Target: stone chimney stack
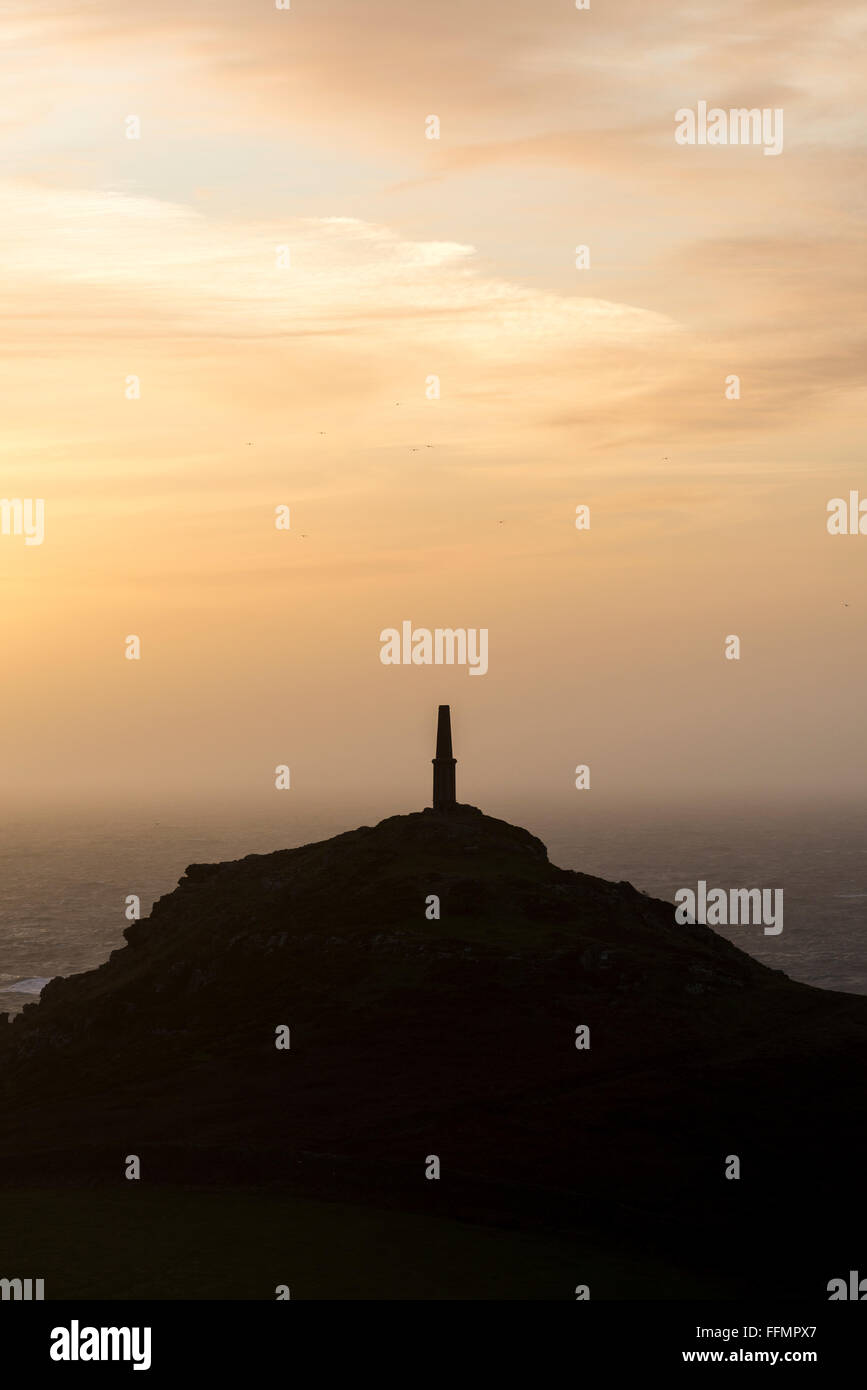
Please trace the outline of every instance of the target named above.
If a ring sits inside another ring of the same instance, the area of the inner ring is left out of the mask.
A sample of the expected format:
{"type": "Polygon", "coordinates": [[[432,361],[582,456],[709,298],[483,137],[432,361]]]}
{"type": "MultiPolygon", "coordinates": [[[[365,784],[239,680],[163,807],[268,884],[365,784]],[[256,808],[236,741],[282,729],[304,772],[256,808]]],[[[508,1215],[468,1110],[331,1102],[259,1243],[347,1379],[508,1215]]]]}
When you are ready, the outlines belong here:
{"type": "Polygon", "coordinates": [[[450,719],[450,706],[441,704],[438,709],[436,756],[433,760],[433,810],[438,811],[447,811],[456,807],[456,760],[452,754],[452,745],[450,719]]]}

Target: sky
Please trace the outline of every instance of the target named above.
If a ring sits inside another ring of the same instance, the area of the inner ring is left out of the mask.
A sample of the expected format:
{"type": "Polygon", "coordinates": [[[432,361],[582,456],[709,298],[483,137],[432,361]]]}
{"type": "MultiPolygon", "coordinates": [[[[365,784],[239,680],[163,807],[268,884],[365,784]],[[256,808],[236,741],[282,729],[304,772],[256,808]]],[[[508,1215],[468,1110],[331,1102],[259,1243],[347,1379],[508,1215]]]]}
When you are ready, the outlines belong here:
{"type": "Polygon", "coordinates": [[[43,543],[0,533],[0,650],[3,660],[0,805],[9,817],[24,803],[168,805],[198,798],[223,806],[264,798],[411,809],[428,803],[437,704],[451,703],[461,798],[485,806],[602,801],[693,805],[863,798],[867,659],[867,536],[828,534],[828,501],[867,489],[863,436],[865,360],[863,6],[793,3],[557,3],[293,0],[289,10],[234,0],[57,6],[11,1],[0,16],[0,274],[3,432],[0,438],[0,497],[45,500],[43,543]],[[675,112],[698,105],[782,110],[784,149],[677,144],[675,112]],[[488,670],[381,663],[382,631],[412,626],[488,630],[488,670]],[[275,790],[276,766],[291,767],[290,789],[275,790]],[[575,789],[575,766],[590,767],[590,790],[575,789]],[[125,658],[127,636],[140,637],[140,660],[125,658]],[[590,507],[590,528],[576,529],[576,506],[590,507]],[[725,659],[729,636],[740,637],[740,659],[725,659]],[[289,507],[290,529],[276,529],[277,507],[289,507]]]}

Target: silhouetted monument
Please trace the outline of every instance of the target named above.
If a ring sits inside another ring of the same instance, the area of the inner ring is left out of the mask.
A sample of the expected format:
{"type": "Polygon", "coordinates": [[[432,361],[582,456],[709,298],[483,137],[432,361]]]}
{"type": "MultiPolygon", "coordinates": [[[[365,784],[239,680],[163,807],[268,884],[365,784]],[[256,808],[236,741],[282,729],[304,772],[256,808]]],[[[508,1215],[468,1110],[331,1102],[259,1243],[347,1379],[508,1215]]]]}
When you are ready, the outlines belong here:
{"type": "Polygon", "coordinates": [[[439,705],[438,712],[436,755],[433,761],[433,810],[438,811],[448,811],[456,806],[456,760],[452,754],[452,745],[450,719],[450,707],[446,705],[439,705]]]}

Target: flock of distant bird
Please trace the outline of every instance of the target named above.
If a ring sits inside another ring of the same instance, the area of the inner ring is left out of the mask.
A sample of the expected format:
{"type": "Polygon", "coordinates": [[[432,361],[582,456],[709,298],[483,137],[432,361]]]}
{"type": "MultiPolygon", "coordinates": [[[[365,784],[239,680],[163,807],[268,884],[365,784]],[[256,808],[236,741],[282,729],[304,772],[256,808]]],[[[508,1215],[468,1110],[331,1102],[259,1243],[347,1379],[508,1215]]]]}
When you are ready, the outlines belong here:
{"type": "MultiPolygon", "coordinates": [[[[409,452],[419,452],[421,446],[411,446],[409,452]]],[[[428,442],[424,447],[430,449],[436,447],[428,442]]],[[[307,533],[302,533],[300,538],[303,539],[309,538],[307,533]]],[[[319,436],[325,436],[327,431],[319,431],[319,436]]],[[[665,456],[662,461],[670,461],[669,456],[665,456]]],[[[843,604],[844,607],[850,607],[849,603],[844,601],[843,604]]],[[[497,524],[504,525],[504,520],[499,520],[497,524]]],[[[247,442],[248,447],[252,446],[252,441],[247,442]]],[[[401,403],[396,401],[394,404],[398,407],[401,403]]]]}
{"type": "MultiPolygon", "coordinates": [[[[416,446],[414,447],[410,447],[410,452],[419,452],[421,446],[416,446]]],[[[309,533],[301,533],[299,538],[304,539],[309,538],[309,533]]],[[[430,449],[436,447],[432,444],[428,443],[423,447],[430,449]]],[[[324,436],[328,433],[325,431],[319,431],[319,436],[324,436]]],[[[247,447],[252,447],[252,441],[247,441],[247,447]]],[[[399,402],[395,402],[396,407],[402,404],[399,402]]],[[[503,524],[501,521],[499,524],[503,524]]]]}

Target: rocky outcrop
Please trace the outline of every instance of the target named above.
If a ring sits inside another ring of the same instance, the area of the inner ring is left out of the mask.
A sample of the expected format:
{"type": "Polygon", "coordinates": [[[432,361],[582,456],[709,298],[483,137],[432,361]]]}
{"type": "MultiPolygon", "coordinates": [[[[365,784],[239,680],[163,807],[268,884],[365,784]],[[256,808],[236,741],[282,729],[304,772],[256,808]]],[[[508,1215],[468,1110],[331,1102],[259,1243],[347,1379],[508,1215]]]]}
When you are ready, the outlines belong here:
{"type": "Polygon", "coordinates": [[[527,831],[461,806],[454,813],[399,816],[314,844],[222,864],[189,866],[178,887],[124,933],[128,943],[95,972],[50,982],[41,999],[0,1030],[1,1161],[7,1173],[76,1174],[87,1181],[117,1165],[117,1153],[147,1153],[149,1177],[217,1181],[289,1181],[378,1201],[427,1203],[498,1222],[598,1220],[606,1227],[705,1248],[762,1229],[762,1260],[790,1277],[789,1244],[845,1266],[856,1254],[850,1233],[864,1159],[860,1112],[867,1030],[867,1000],[797,985],[702,926],[676,926],[673,908],[633,889],[550,865],[544,845],[527,831]],[[438,1184],[424,1182],[423,1163],[437,1153],[444,1175],[438,1184]],[[743,1177],[734,1183],[723,1176],[727,1154],[740,1155],[743,1177]],[[274,1046],[280,1026],[290,1029],[290,1049],[274,1046]],[[590,1048],[574,1046],[580,1025],[590,1029],[590,1048]],[[438,898],[438,919],[425,906],[438,898]]]}

